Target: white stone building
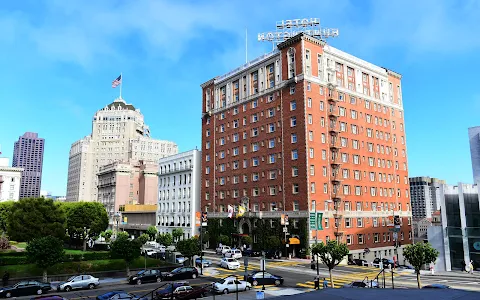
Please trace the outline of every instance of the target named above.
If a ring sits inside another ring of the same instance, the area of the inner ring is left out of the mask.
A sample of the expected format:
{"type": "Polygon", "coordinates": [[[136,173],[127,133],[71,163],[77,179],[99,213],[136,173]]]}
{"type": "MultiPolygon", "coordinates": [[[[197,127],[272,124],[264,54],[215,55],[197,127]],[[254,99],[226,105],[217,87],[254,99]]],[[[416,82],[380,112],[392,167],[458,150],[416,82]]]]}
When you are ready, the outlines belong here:
{"type": "Polygon", "coordinates": [[[96,112],[92,121],[92,134],[73,143],[70,151],[67,190],[67,201],[98,201],[97,176],[100,167],[118,161],[136,161],[140,160],[157,161],[161,158],[178,153],[178,147],[174,142],[154,139],[150,137],[149,127],[145,124],[143,114],[131,104],[127,104],[124,99],[118,98],[110,104],[96,112]]]}
{"type": "Polygon", "coordinates": [[[182,228],[184,231],[184,238],[189,238],[199,234],[199,228],[196,223],[196,213],[200,211],[200,195],[201,173],[201,152],[198,150],[193,150],[160,159],[159,164],[159,181],[157,219],[157,227],[159,233],[172,232],[174,228],[182,228]]]}
{"type": "Polygon", "coordinates": [[[23,170],[22,168],[9,167],[9,158],[0,158],[0,202],[5,201],[12,200],[16,201],[19,200],[20,190],[20,185],[21,177],[23,170]]]}

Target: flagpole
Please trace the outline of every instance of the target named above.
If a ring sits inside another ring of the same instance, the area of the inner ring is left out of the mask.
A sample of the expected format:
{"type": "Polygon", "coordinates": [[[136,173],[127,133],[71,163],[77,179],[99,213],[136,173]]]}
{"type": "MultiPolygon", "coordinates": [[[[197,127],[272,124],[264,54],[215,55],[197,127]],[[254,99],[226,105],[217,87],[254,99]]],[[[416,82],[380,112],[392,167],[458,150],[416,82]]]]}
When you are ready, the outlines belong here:
{"type": "Polygon", "coordinates": [[[120,80],[121,78],[120,83],[120,99],[122,99],[122,93],[123,79],[123,74],[121,71],[120,80]]]}

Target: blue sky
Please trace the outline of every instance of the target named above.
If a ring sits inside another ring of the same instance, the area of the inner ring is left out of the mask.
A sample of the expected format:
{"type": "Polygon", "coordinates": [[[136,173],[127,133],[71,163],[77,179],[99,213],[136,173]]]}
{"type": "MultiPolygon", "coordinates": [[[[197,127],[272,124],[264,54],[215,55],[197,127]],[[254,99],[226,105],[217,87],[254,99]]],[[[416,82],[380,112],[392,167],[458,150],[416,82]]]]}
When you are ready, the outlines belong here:
{"type": "Polygon", "coordinates": [[[245,61],[245,28],[248,28],[248,55],[251,59],[271,50],[271,44],[256,42],[256,33],[274,29],[276,20],[318,16],[323,26],[340,28],[340,36],[328,42],[333,46],[380,66],[386,67],[403,74],[403,98],[405,109],[410,176],[432,176],[446,179],[449,183],[472,182],[467,127],[479,125],[480,96],[479,83],[480,57],[480,1],[471,0],[377,1],[331,0],[277,1],[180,1],[146,0],[126,1],[4,0],[0,9],[0,140],[3,155],[12,158],[14,141],[26,131],[38,132],[46,141],[42,190],[50,190],[56,195],[65,195],[69,151],[71,143],[90,133],[93,114],[116,97],[119,89],[111,89],[111,81],[123,71],[124,77],[123,97],[142,110],[153,137],[175,141],[182,152],[200,146],[201,83],[237,67],[245,61]]]}

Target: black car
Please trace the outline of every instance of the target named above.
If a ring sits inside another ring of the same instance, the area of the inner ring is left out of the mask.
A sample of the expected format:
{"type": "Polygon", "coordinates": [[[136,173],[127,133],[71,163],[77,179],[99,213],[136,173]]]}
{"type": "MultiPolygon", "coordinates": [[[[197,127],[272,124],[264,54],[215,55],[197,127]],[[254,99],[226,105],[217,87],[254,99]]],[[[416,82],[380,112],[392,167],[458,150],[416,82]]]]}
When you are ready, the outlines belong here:
{"type": "Polygon", "coordinates": [[[261,285],[273,285],[277,286],[282,285],[284,281],[283,277],[271,274],[271,273],[259,271],[255,271],[253,272],[247,276],[247,280],[246,281],[250,283],[254,286],[261,285]]]}
{"type": "Polygon", "coordinates": [[[120,290],[116,290],[118,291],[111,291],[103,294],[96,297],[96,300],[147,300],[147,298],[140,298],[139,296],[120,290]]]}
{"type": "Polygon", "coordinates": [[[168,272],[162,273],[162,280],[171,281],[173,281],[183,279],[194,279],[198,277],[198,272],[197,268],[193,267],[180,267],[168,272]]]}
{"type": "Polygon", "coordinates": [[[368,266],[368,262],[366,260],[362,259],[353,259],[353,261],[354,265],[361,266],[368,266]]]}
{"type": "Polygon", "coordinates": [[[139,285],[143,283],[152,282],[161,282],[162,280],[162,275],[160,271],[156,270],[144,270],[140,271],[136,274],[132,275],[128,278],[128,282],[131,284],[137,284],[139,285]]]}
{"type": "Polygon", "coordinates": [[[261,252],[261,251],[249,249],[245,249],[242,253],[243,256],[256,257],[260,257],[262,255],[261,252]]]}
{"type": "MultiPolygon", "coordinates": [[[[389,268],[387,267],[394,268],[396,264],[395,265],[394,261],[386,258],[382,258],[381,260],[384,268],[389,268]]],[[[380,261],[380,259],[379,258],[375,258],[373,262],[374,265],[379,265],[380,261]]]]}
{"type": "Polygon", "coordinates": [[[270,250],[266,252],[265,257],[269,259],[280,259],[281,257],[281,252],[277,250],[270,250]]]}
{"type": "Polygon", "coordinates": [[[40,295],[52,289],[49,283],[43,283],[38,281],[32,280],[27,281],[22,281],[12,286],[0,288],[0,297],[7,297],[5,298],[31,295],[35,294],[40,295]]]}
{"type": "Polygon", "coordinates": [[[450,289],[450,286],[445,285],[441,284],[430,284],[432,285],[428,285],[421,287],[424,289],[450,289]]]}
{"type": "Polygon", "coordinates": [[[158,290],[155,292],[157,300],[158,299],[168,299],[172,298],[172,293],[179,287],[181,287],[187,285],[187,282],[174,282],[166,285],[165,288],[158,290]]]}

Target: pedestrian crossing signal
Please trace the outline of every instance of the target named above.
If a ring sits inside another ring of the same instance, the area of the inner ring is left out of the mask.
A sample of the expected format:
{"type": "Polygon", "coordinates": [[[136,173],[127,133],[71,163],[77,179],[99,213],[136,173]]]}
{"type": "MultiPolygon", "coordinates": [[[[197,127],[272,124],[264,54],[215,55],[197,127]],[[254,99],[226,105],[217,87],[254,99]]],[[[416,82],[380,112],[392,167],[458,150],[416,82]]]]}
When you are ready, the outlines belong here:
{"type": "Polygon", "coordinates": [[[397,214],[395,217],[394,215],[394,225],[400,225],[400,218],[397,214]]]}
{"type": "Polygon", "coordinates": [[[207,220],[208,222],[207,214],[206,212],[202,212],[201,219],[201,225],[203,226],[207,226],[207,220]]]}

